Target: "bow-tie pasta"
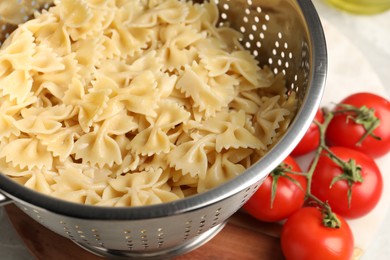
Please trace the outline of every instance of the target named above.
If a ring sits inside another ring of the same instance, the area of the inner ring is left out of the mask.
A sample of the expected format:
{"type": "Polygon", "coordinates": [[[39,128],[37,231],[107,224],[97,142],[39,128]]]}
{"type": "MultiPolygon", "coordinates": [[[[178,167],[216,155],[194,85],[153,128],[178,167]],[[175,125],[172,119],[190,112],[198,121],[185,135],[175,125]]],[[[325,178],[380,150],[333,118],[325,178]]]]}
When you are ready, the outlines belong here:
{"type": "MultiPolygon", "coordinates": [[[[130,1],[104,0],[60,0],[42,12],[36,12],[33,18],[20,24],[1,46],[0,53],[0,171],[22,185],[48,195],[74,202],[102,206],[135,206],[169,202],[209,190],[239,175],[263,156],[286,130],[297,109],[295,95],[286,96],[284,74],[274,75],[268,67],[260,67],[256,59],[240,45],[240,33],[228,27],[218,26],[219,12],[214,2],[201,4],[176,0],[130,1]]],[[[15,10],[1,16],[9,19],[15,10]]],[[[0,3],[0,12],[7,9],[0,3]]],[[[33,1],[40,5],[42,1],[33,1]]]]}

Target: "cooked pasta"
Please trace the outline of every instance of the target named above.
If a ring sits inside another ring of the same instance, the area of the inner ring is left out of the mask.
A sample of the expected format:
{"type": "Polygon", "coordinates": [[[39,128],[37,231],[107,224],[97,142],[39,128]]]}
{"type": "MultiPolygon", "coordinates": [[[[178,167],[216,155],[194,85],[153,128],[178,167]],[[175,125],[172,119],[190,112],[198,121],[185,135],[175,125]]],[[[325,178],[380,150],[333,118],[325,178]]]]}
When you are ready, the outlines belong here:
{"type": "Polygon", "coordinates": [[[0,50],[0,171],[22,185],[48,195],[78,203],[105,206],[140,206],[172,201],[209,190],[239,175],[261,158],[287,129],[296,109],[295,95],[286,96],[283,75],[274,75],[268,67],[261,68],[255,58],[239,44],[240,34],[229,27],[217,27],[219,13],[215,3],[200,4],[176,0],[130,1],[106,0],[61,0],[19,26],[3,44],[0,50]]]}

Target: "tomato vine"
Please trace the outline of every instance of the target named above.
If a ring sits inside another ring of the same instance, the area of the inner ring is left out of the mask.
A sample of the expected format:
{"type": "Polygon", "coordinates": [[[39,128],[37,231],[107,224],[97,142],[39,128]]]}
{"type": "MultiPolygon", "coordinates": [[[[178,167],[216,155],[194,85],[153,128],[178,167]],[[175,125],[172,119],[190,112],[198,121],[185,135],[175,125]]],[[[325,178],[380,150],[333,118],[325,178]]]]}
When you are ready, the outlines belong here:
{"type": "Polygon", "coordinates": [[[281,236],[282,252],[287,256],[296,256],[290,259],[311,259],[318,254],[317,249],[328,259],[348,259],[352,256],[353,248],[353,236],[346,218],[356,218],[366,215],[375,207],[381,196],[383,185],[382,175],[373,158],[390,152],[390,103],[383,98],[367,93],[357,93],[346,98],[346,103],[337,104],[333,110],[322,108],[317,111],[316,116],[305,135],[299,144],[280,166],[274,169],[255,193],[243,207],[248,213],[262,221],[273,222],[284,220],[281,236]],[[307,170],[303,171],[298,167],[292,166],[296,157],[314,152],[307,170]],[[331,246],[326,242],[334,239],[339,241],[331,246]],[[342,137],[337,136],[341,130],[342,137]],[[315,242],[316,250],[312,250],[315,242]]]}

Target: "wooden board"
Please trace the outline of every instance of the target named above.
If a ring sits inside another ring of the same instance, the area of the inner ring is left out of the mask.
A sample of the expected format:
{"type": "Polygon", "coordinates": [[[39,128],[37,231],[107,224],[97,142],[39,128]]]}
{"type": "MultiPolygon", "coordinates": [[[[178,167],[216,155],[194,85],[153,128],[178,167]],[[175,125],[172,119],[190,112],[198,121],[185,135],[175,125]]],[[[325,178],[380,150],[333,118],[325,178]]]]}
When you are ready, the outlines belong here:
{"type": "MultiPolygon", "coordinates": [[[[283,259],[278,236],[280,233],[280,225],[274,224],[261,223],[244,213],[240,212],[234,215],[220,233],[215,236],[212,240],[199,248],[182,256],[177,257],[173,260],[253,260],[276,260],[283,259]]],[[[103,258],[99,257],[84,250],[70,240],[59,235],[49,230],[31,218],[13,204],[5,206],[8,216],[16,230],[33,256],[40,260],[54,259],[59,260],[98,260],[103,258]]]]}

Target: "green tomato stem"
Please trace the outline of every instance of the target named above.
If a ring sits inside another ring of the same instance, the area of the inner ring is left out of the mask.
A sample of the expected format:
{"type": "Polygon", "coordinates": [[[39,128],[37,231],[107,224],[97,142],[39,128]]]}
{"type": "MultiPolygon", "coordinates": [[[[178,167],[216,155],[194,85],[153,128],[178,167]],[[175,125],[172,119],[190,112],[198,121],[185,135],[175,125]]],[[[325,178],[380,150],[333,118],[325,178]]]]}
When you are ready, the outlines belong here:
{"type": "Polygon", "coordinates": [[[340,228],[341,226],[341,222],[331,209],[330,205],[326,202],[324,202],[312,194],[309,194],[309,198],[313,201],[320,206],[322,214],[322,223],[325,227],[332,228],[340,228]]]}
{"type": "MultiPolygon", "coordinates": [[[[353,120],[355,123],[360,124],[365,128],[366,132],[362,137],[357,145],[363,141],[369,135],[377,139],[373,132],[379,124],[379,119],[376,118],[374,114],[374,110],[363,107],[359,108],[349,105],[340,104],[341,109],[331,112],[323,108],[324,118],[323,124],[315,120],[313,121],[318,127],[320,134],[320,142],[315,152],[315,155],[309,168],[306,173],[301,173],[293,171],[290,168],[283,164],[274,170],[272,174],[273,181],[272,186],[271,206],[272,206],[275,196],[279,177],[289,177],[293,182],[293,178],[286,175],[286,173],[301,175],[305,176],[307,181],[307,187],[305,197],[305,202],[314,203],[321,208],[323,217],[322,222],[325,227],[334,228],[340,228],[341,223],[333,211],[328,203],[321,200],[312,194],[312,178],[320,158],[325,150],[327,156],[343,170],[343,173],[333,178],[330,187],[338,181],[343,180],[347,181],[349,187],[348,192],[348,202],[350,207],[352,195],[352,187],[354,183],[364,181],[361,174],[361,167],[357,165],[355,160],[351,159],[347,162],[338,157],[326,144],[325,135],[327,129],[334,116],[341,113],[352,114],[347,116],[347,120],[353,120]]],[[[301,186],[294,179],[296,185],[301,186]]]]}
{"type": "Polygon", "coordinates": [[[382,139],[373,133],[376,128],[380,125],[380,119],[376,117],[375,113],[375,109],[369,108],[365,106],[361,106],[360,108],[347,104],[338,104],[337,106],[342,108],[333,112],[333,113],[342,114],[347,114],[346,121],[351,120],[355,123],[361,125],[365,129],[365,133],[361,137],[356,144],[356,146],[361,146],[363,141],[369,136],[370,136],[378,140],[382,139]]]}
{"type": "Polygon", "coordinates": [[[315,169],[317,165],[322,152],[325,147],[326,150],[325,134],[327,127],[334,116],[334,114],[326,111],[324,111],[325,113],[324,123],[322,124],[316,121],[313,122],[318,126],[320,134],[320,142],[319,146],[316,151],[315,156],[306,175],[307,181],[307,185],[306,196],[307,198],[311,196],[311,187],[312,177],[314,173],[315,169]]]}

